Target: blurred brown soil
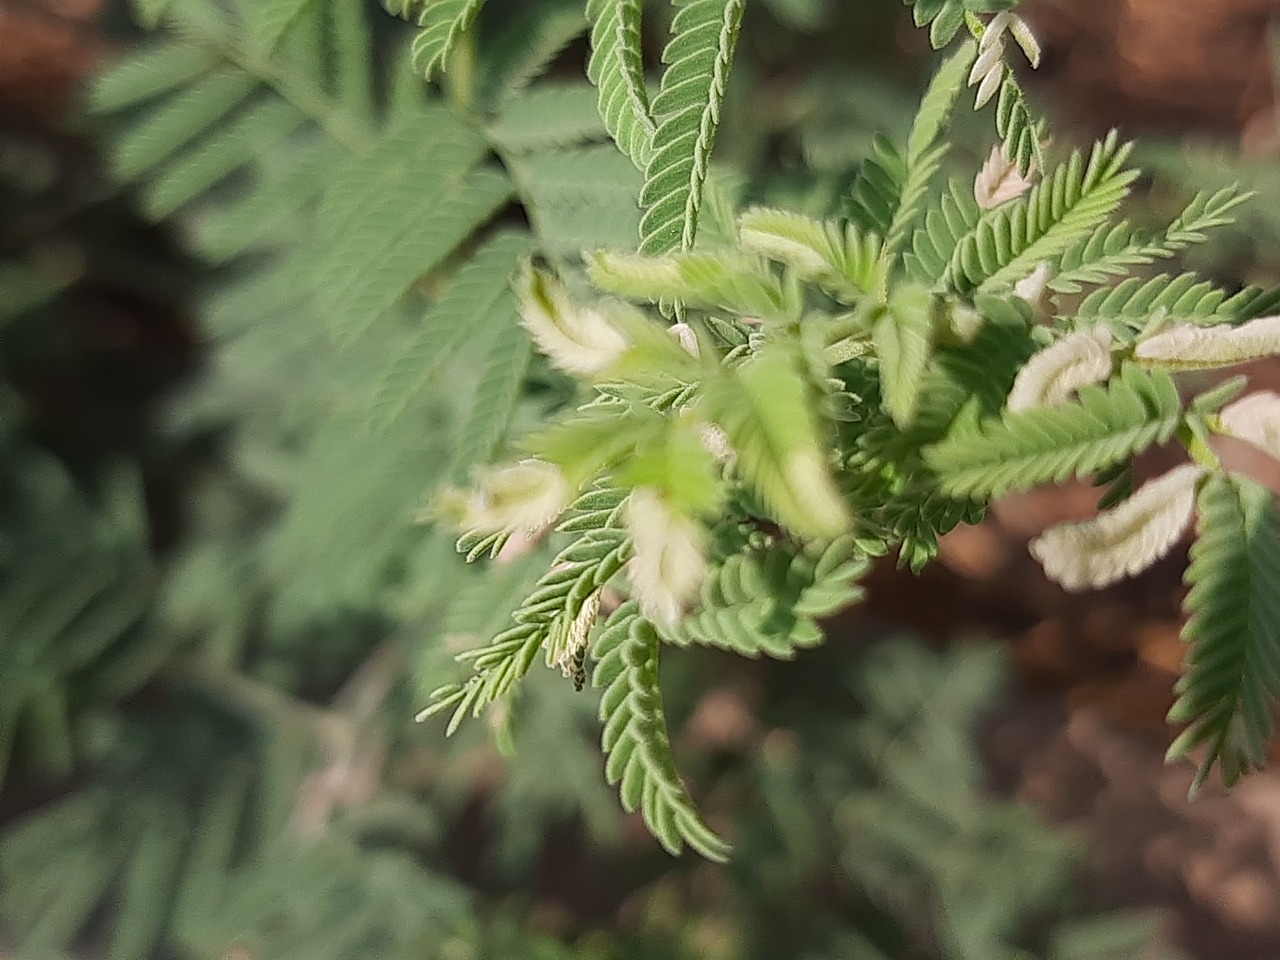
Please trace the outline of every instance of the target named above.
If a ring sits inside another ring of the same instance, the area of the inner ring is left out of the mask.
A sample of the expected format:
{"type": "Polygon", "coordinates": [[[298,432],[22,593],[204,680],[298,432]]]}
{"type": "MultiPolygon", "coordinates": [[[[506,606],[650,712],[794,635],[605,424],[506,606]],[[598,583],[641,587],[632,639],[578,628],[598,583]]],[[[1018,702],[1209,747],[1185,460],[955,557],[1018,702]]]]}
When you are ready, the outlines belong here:
{"type": "Polygon", "coordinates": [[[1280,0],[1028,0],[1022,9],[1044,47],[1044,62],[1030,80],[1052,100],[1060,120],[1095,135],[1115,125],[1129,132],[1208,133],[1236,137],[1251,151],[1274,155],[1280,146],[1276,131],[1272,76],[1274,21],[1280,11],[1280,0]]]}
{"type": "Polygon", "coordinates": [[[68,106],[84,75],[96,65],[104,48],[95,26],[103,6],[103,0],[0,0],[0,108],[8,115],[45,120],[57,116],[68,106]]]}

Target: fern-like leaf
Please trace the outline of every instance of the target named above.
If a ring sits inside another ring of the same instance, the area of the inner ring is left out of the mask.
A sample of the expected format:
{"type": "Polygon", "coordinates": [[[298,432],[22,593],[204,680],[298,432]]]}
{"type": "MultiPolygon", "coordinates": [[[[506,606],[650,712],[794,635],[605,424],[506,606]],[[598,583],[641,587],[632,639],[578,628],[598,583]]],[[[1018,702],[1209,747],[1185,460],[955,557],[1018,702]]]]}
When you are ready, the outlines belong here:
{"type": "Polygon", "coordinates": [[[678,645],[696,644],[721,648],[749,657],[766,656],[791,660],[798,651],[819,645],[825,639],[817,619],[833,615],[859,601],[863,594],[856,582],[870,570],[868,556],[852,537],[844,537],[825,545],[799,551],[781,544],[763,551],[732,554],[710,572],[702,587],[696,610],[665,634],[678,645]]]}
{"type": "Polygon", "coordinates": [[[1081,236],[1090,232],[1120,204],[1137,172],[1123,169],[1131,147],[1120,144],[1115,132],[1095,145],[1087,161],[1079,150],[1022,199],[986,213],[971,233],[961,239],[954,252],[947,277],[958,291],[989,290],[1010,286],[1032,273],[1041,262],[1058,258],[1081,236]]]}
{"type": "MultiPolygon", "coordinates": [[[[463,683],[444,686],[431,693],[429,706],[418,714],[419,721],[449,709],[453,710],[447,729],[452,734],[468,715],[478,717],[486,707],[508,695],[518,681],[523,678],[556,631],[568,631],[592,596],[619,572],[631,557],[631,544],[623,529],[625,494],[622,490],[592,490],[584,494],[568,509],[566,525],[583,534],[557,555],[549,570],[513,614],[514,623],[485,646],[460,655],[459,660],[470,661],[475,673],[463,683]]],[[[466,536],[459,541],[459,549],[469,551],[469,558],[485,548],[484,542],[466,536]]]]}
{"type": "Polygon", "coordinates": [[[645,86],[641,40],[642,8],[640,0],[588,0],[587,15],[591,23],[592,54],[588,66],[588,77],[598,89],[599,111],[609,132],[619,147],[642,172],[646,170],[657,128],[652,117],[648,94],[645,86]]]}
{"type": "Polygon", "coordinates": [[[496,454],[507,431],[524,386],[524,378],[533,352],[527,334],[517,323],[511,304],[502,304],[500,300],[496,308],[504,322],[489,338],[479,365],[480,375],[464,404],[453,428],[455,443],[450,472],[452,479],[461,482],[475,464],[487,462],[496,454]]]}
{"type": "Polygon", "coordinates": [[[442,69],[446,60],[463,36],[471,27],[485,0],[432,0],[423,10],[419,18],[420,32],[413,42],[412,51],[414,68],[429,80],[442,69]]]}
{"type": "Polygon", "coordinates": [[[506,324],[516,327],[516,306],[508,285],[521,256],[529,250],[529,237],[520,234],[504,233],[492,239],[461,268],[447,291],[427,312],[413,342],[402,351],[383,375],[374,403],[373,420],[378,427],[384,428],[400,417],[415,398],[430,385],[444,365],[454,358],[462,343],[471,338],[483,340],[489,332],[506,324]]]}
{"type": "Polygon", "coordinates": [[[586,256],[589,272],[594,283],[603,290],[631,299],[654,302],[677,299],[691,306],[765,319],[793,319],[799,315],[800,305],[793,292],[781,283],[760,259],[736,253],[681,253],[660,257],[650,257],[601,252],[586,256]]]}
{"type": "Polygon", "coordinates": [[[797,534],[829,539],[847,532],[850,522],[849,512],[832,481],[812,397],[797,358],[785,349],[765,350],[747,362],[706,383],[703,396],[709,415],[725,432],[738,455],[737,468],[757,495],[767,504],[777,520],[797,534]]]}
{"type": "Polygon", "coordinates": [[[1190,644],[1183,678],[1178,685],[1179,697],[1169,716],[1172,722],[1191,724],[1169,749],[1170,758],[1181,757],[1200,745],[1208,746],[1194,785],[1202,785],[1216,763],[1228,785],[1264,761],[1274,728],[1273,703],[1280,697],[1280,520],[1272,493],[1248,477],[1218,473],[1209,477],[1198,496],[1198,538],[1191,551],[1191,563],[1185,578],[1191,588],[1184,605],[1190,617],[1182,636],[1190,644]]]}
{"type": "Polygon", "coordinates": [[[692,248],[695,239],[704,185],[746,0],[676,0],[679,8],[672,22],[673,37],[662,57],[668,65],[652,109],[658,124],[653,139],[653,148],[645,167],[645,182],[640,199],[642,210],[640,251],[651,255],[692,248]]]}
{"type": "Polygon", "coordinates": [[[513,98],[489,129],[490,138],[505,151],[520,155],[554,149],[567,148],[602,139],[607,135],[597,109],[595,89],[584,83],[543,82],[513,98]]]}
{"type": "Polygon", "coordinates": [[[1182,404],[1172,378],[1163,373],[1146,374],[1130,364],[1106,388],[1092,384],[1081,388],[1078,401],[1051,408],[1038,408],[954,430],[944,441],[926,450],[926,463],[938,473],[941,489],[954,496],[987,497],[1096,472],[1170,438],[1182,422],[1182,404]]]}
{"type": "Polygon", "coordinates": [[[1227,309],[1228,297],[1225,291],[1191,273],[1185,273],[1177,276],[1161,275],[1145,280],[1138,277],[1130,278],[1111,288],[1100,289],[1089,295],[1077,309],[1079,321],[1107,322],[1115,332],[1133,334],[1143,329],[1153,316],[1161,316],[1166,323],[1187,323],[1210,325],[1231,322],[1234,318],[1227,309]]]}
{"type": "Polygon", "coordinates": [[[967,42],[941,66],[926,90],[908,138],[900,194],[886,232],[882,256],[887,259],[896,255],[914,227],[930,184],[940,168],[949,148],[949,143],[938,144],[938,139],[946,126],[963,84],[963,78],[973,62],[977,52],[976,44],[967,42]]]}
{"type": "Polygon", "coordinates": [[[1035,119],[1031,113],[1024,93],[1011,68],[1006,65],[997,100],[996,117],[996,127],[1005,155],[1013,159],[1020,174],[1027,176],[1035,165],[1044,168],[1045,159],[1041,142],[1044,130],[1043,123],[1035,119]]]}
{"type": "Polygon", "coordinates": [[[881,383],[885,406],[899,427],[906,428],[913,420],[920,391],[932,349],[934,332],[933,301],[928,291],[918,287],[907,287],[896,292],[873,328],[873,341],[880,364],[881,383]]]}
{"type": "Polygon", "coordinates": [[[754,208],[743,213],[739,220],[739,235],[742,246],[754,252],[786,264],[802,279],[814,282],[838,299],[851,303],[866,294],[873,293],[877,286],[877,260],[880,250],[880,240],[875,234],[861,233],[853,223],[841,224],[833,220],[821,221],[796,213],[765,208],[754,208]]]}
{"type": "Polygon", "coordinates": [[[508,162],[542,245],[548,253],[576,257],[585,249],[631,250],[635,248],[639,229],[639,213],[635,200],[642,179],[626,157],[611,145],[601,144],[569,149],[548,150],[510,158],[508,162]]]}
{"type": "Polygon", "coordinates": [[[266,55],[271,53],[282,36],[302,14],[304,9],[312,0],[252,0],[240,5],[244,13],[246,36],[257,48],[260,53],[266,55]]]}
{"type": "Polygon", "coordinates": [[[1151,264],[1157,259],[1168,259],[1178,252],[1206,240],[1205,231],[1234,222],[1229,212],[1249,198],[1232,186],[1211,194],[1199,193],[1163,234],[1144,239],[1126,223],[1114,225],[1107,223],[1098,226],[1088,238],[1074,246],[1062,256],[1057,275],[1049,282],[1050,289],[1060,293],[1078,293],[1084,284],[1097,285],[1116,277],[1124,277],[1134,267],[1151,264]]]}
{"type": "Polygon", "coordinates": [[[511,187],[506,177],[488,168],[473,169],[487,148],[483,140],[444,108],[434,108],[405,123],[370,154],[357,158],[333,175],[318,214],[317,249],[321,252],[315,267],[315,298],[338,336],[349,341],[369,327],[404,294],[414,280],[441,261],[509,198],[511,187]]]}
{"type": "Polygon", "coordinates": [[[937,205],[926,214],[925,222],[915,233],[911,252],[903,258],[909,276],[921,283],[930,284],[941,283],[962,240],[976,229],[982,214],[971,189],[953,180],[937,205]]]}
{"type": "Polygon", "coordinates": [[[592,685],[603,689],[599,714],[604,724],[602,746],[607,755],[606,776],[610,784],[619,784],[622,805],[630,812],[639,810],[656,838],[674,855],[686,844],[712,862],[727,861],[731,848],[706,826],[688,794],[676,767],[665,722],[658,666],[661,643],[656,629],[640,615],[638,605],[630,600],[613,613],[595,644],[596,665],[592,685]]]}
{"type": "Polygon", "coordinates": [[[581,0],[545,0],[541,3],[524,5],[503,20],[501,28],[481,46],[475,70],[476,89],[475,103],[478,110],[489,112],[508,102],[544,73],[560,52],[585,30],[586,25],[581,0]]]}

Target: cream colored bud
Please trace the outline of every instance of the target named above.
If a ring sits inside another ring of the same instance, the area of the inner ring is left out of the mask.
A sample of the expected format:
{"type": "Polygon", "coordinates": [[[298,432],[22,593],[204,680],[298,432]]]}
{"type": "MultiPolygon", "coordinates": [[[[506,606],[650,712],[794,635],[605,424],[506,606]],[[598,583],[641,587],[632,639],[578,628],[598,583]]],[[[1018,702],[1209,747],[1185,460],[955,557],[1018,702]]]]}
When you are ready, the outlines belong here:
{"type": "Polygon", "coordinates": [[[697,594],[706,575],[705,532],[697,523],[671,508],[658,492],[650,488],[640,487],[631,492],[627,504],[627,522],[634,546],[634,555],[629,566],[629,577],[634,594],[645,616],[658,625],[672,626],[679,622],[689,604],[697,594]]]}
{"type": "Polygon", "coordinates": [[[1006,153],[1001,145],[995,145],[976,178],[974,185],[974,196],[981,210],[989,210],[1021,196],[1030,190],[1034,182],[1032,174],[1034,169],[1024,176],[1019,172],[1017,164],[1006,153]]]}
{"type": "Polygon", "coordinates": [[[726,463],[736,455],[726,432],[715,423],[700,423],[697,428],[699,437],[705,450],[709,453],[720,463],[726,463]]]}
{"type": "Polygon", "coordinates": [[[1007,404],[1009,411],[1021,412],[1039,407],[1062,405],[1080,386],[1105,380],[1112,373],[1111,334],[1107,327],[1100,326],[1091,329],[1076,331],[1034,355],[1017,374],[1007,404]]]}
{"type": "Polygon", "coordinates": [[[527,537],[534,536],[557,517],[566,507],[572,494],[568,481],[556,466],[542,461],[530,459],[514,464],[481,472],[476,486],[465,503],[458,524],[463,530],[490,533],[509,531],[527,537]]]}
{"type": "Polygon", "coordinates": [[[1042,57],[1042,50],[1040,44],[1030,27],[1024,19],[1015,14],[1010,14],[1009,32],[1021,49],[1033,68],[1039,68],[1042,57]]]}
{"type": "Polygon", "coordinates": [[[1043,312],[1049,282],[1053,276],[1053,264],[1049,261],[1042,261],[1031,274],[1014,285],[1013,293],[1028,302],[1038,312],[1043,312]]]}
{"type": "Polygon", "coordinates": [[[668,327],[668,333],[672,335],[685,351],[695,358],[700,357],[700,349],[697,337],[692,328],[687,323],[681,322],[668,327]]]}
{"type": "Polygon", "coordinates": [[[575,304],[562,283],[545,273],[527,266],[517,277],[515,285],[523,325],[539,348],[555,366],[571,374],[586,377],[596,376],[611,367],[629,347],[628,340],[600,309],[575,304]]]}
{"type": "Polygon", "coordinates": [[[1255,445],[1276,458],[1280,458],[1280,394],[1269,391],[1259,391],[1234,402],[1222,410],[1219,416],[1222,428],[1230,435],[1255,445]]]}
{"type": "Polygon", "coordinates": [[[1280,353],[1280,315],[1251,320],[1239,326],[1219,325],[1208,327],[1184,324],[1167,328],[1139,342],[1135,349],[1135,358],[1153,364],[1179,369],[1207,369],[1236,365],[1280,353]]]}
{"type": "Polygon", "coordinates": [[[1198,465],[1185,464],[1145,484],[1126,501],[1088,521],[1059,525],[1048,529],[1030,544],[1030,552],[1042,565],[1047,576],[1068,590],[1077,591],[1091,587],[1100,588],[1143,571],[1168,554],[1186,532],[1194,514],[1196,486],[1203,471],[1198,465]]]}

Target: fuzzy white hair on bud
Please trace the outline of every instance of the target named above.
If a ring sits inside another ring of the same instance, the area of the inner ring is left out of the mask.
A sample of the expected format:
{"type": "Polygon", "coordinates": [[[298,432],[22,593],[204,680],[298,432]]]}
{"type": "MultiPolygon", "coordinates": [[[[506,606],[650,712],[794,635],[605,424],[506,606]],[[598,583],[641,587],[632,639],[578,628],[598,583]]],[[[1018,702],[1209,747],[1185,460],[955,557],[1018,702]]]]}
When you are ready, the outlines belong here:
{"type": "Polygon", "coordinates": [[[982,32],[978,46],[979,52],[968,78],[968,85],[978,87],[975,107],[980,108],[993,98],[1000,88],[1007,70],[1004,60],[1006,36],[1012,36],[1033,67],[1038,67],[1041,59],[1041,47],[1027,23],[1015,14],[1008,11],[1000,11],[988,22],[982,32]]]}
{"type": "Polygon", "coordinates": [[[1195,506],[1196,485],[1204,470],[1196,464],[1184,464],[1145,484],[1124,502],[1088,521],[1050,527],[1030,544],[1030,552],[1041,564],[1048,577],[1070,591],[1104,587],[1145,570],[1168,554],[1183,536],[1191,523],[1195,506]]]}
{"type": "Polygon", "coordinates": [[[1022,196],[1030,190],[1034,183],[1034,164],[1025,176],[1019,172],[1016,162],[1009,156],[1001,145],[995,145],[975,179],[974,195],[980,209],[989,210],[1022,196]]]}
{"type": "Polygon", "coordinates": [[[1255,445],[1274,457],[1280,459],[1280,394],[1270,391],[1260,391],[1249,395],[1229,405],[1220,412],[1219,418],[1222,429],[1231,436],[1255,445]]]}
{"type": "Polygon", "coordinates": [[[693,329],[686,322],[680,322],[669,327],[668,331],[687,353],[696,358],[700,356],[700,348],[697,337],[693,329]]]}
{"type": "Polygon", "coordinates": [[[707,422],[698,425],[697,429],[703,448],[715,458],[718,463],[726,463],[734,458],[735,452],[728,436],[723,429],[716,424],[707,422]]]}
{"type": "Polygon", "coordinates": [[[527,265],[517,276],[514,286],[518,299],[521,322],[538,347],[555,366],[570,374],[586,377],[596,376],[611,367],[630,346],[627,338],[600,309],[576,304],[560,280],[527,265]]]}
{"type": "Polygon", "coordinates": [[[461,504],[458,526],[465,531],[487,533],[510,532],[532,538],[561,514],[568,504],[571,494],[570,484],[557,466],[540,460],[528,459],[515,464],[484,470],[478,474],[476,486],[461,504]]]}
{"type": "Polygon", "coordinates": [[[1280,315],[1254,319],[1238,326],[1224,324],[1208,327],[1185,324],[1168,327],[1138,343],[1134,354],[1137,359],[1151,364],[1177,369],[1206,369],[1232,366],[1280,353],[1280,315]]]}
{"type": "Polygon", "coordinates": [[[1009,411],[1020,412],[1040,407],[1057,406],[1067,401],[1072,393],[1084,385],[1104,381],[1112,372],[1111,333],[1105,326],[1073,332],[1035,355],[1017,373],[1007,404],[1009,411]]]}
{"type": "Polygon", "coordinates": [[[1008,31],[1025,55],[1030,65],[1034,68],[1039,68],[1042,58],[1042,51],[1041,46],[1027,22],[1020,16],[1010,13],[1008,31]]]}
{"type": "Polygon", "coordinates": [[[679,622],[687,606],[697,594],[706,575],[705,532],[697,523],[670,507],[658,492],[650,488],[640,487],[632,491],[627,502],[627,525],[633,541],[634,555],[628,567],[631,587],[644,615],[658,625],[673,626],[679,622]]]}
{"type": "Polygon", "coordinates": [[[1029,303],[1038,323],[1048,318],[1048,282],[1053,279],[1053,264],[1047,260],[1042,260],[1030,273],[1014,285],[1014,294],[1029,303]]]}

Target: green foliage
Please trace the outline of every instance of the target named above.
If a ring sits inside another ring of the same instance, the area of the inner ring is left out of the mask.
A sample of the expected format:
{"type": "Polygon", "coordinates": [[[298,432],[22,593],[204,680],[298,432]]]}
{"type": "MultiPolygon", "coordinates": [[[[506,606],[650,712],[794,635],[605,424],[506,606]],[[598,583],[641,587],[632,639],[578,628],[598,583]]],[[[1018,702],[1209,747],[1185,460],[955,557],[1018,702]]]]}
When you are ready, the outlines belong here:
{"type": "Polygon", "coordinates": [[[299,769],[298,741],[280,740],[269,766],[255,761],[254,751],[266,749],[243,724],[189,699],[147,719],[137,719],[98,733],[100,760],[108,774],[98,784],[61,801],[9,829],[0,843],[0,859],[7,880],[2,907],[25,955],[42,956],[75,943],[113,899],[118,901],[106,927],[105,956],[123,960],[150,955],[163,943],[173,944],[181,927],[229,893],[227,872],[245,850],[286,823],[299,769]]]}
{"type": "MultiPolygon", "coordinates": [[[[936,143],[947,126],[961,86],[961,78],[970,67],[976,55],[976,45],[967,43],[943,64],[926,90],[907,142],[905,155],[900,160],[901,180],[892,184],[893,200],[879,202],[893,211],[884,228],[885,243],[881,255],[887,258],[895,255],[908,237],[922,210],[929,185],[940,169],[950,145],[936,143]]],[[[878,171],[881,178],[892,177],[882,166],[878,171]]],[[[886,147],[886,153],[891,156],[892,147],[886,147]]]]}
{"type": "Polygon", "coordinates": [[[434,107],[387,132],[373,151],[360,155],[332,174],[317,213],[317,247],[322,253],[314,262],[315,296],[340,336],[346,340],[364,331],[394,304],[417,278],[433,268],[506,202],[511,188],[505,175],[489,169],[473,169],[486,151],[485,141],[444,107],[434,107]]]}
{"type": "Polygon", "coordinates": [[[653,147],[656,129],[645,84],[641,43],[642,8],[639,0],[589,0],[587,15],[592,24],[592,53],[587,70],[588,78],[599,88],[599,114],[617,145],[641,171],[645,171],[653,147]]]}
{"type": "MultiPolygon", "coordinates": [[[[847,576],[860,570],[861,558],[893,551],[916,570],[933,558],[940,534],[981,516],[991,497],[1091,474],[1110,484],[1140,451],[1177,438],[1205,459],[1209,407],[1186,407],[1167,368],[1195,362],[1159,353],[1202,342],[1177,331],[1156,342],[1175,323],[1248,322],[1271,298],[1258,290],[1232,297],[1193,278],[1130,279],[1097,291],[1048,329],[1036,325],[1060,295],[1121,278],[1131,268],[1171,257],[1226,222],[1240,198],[1230,189],[1198,197],[1160,234],[1145,238],[1112,219],[1138,174],[1125,166],[1132,149],[1113,134],[1050,167],[1003,52],[1007,33],[1035,64],[1039,47],[1007,3],[916,2],[916,22],[930,24],[936,46],[948,44],[963,26],[972,37],[943,64],[926,91],[903,149],[882,138],[852,187],[849,221],[757,207],[742,214],[730,242],[713,251],[692,249],[707,167],[741,16],[741,4],[698,0],[678,5],[660,93],[650,106],[643,97],[637,6],[592,4],[592,65],[603,124],[629,158],[644,167],[640,253],[593,252],[586,257],[588,276],[600,290],[664,309],[678,303],[682,322],[670,330],[684,354],[632,312],[582,303],[566,293],[521,294],[524,324],[554,365],[584,381],[589,399],[525,446],[574,495],[601,483],[621,497],[612,512],[576,510],[561,529],[578,537],[514,616],[517,623],[475,654],[475,676],[436,691],[426,715],[450,707],[457,722],[510,693],[540,650],[561,667],[591,644],[597,590],[628,589],[636,603],[625,608],[633,643],[701,643],[747,654],[790,655],[822,638],[806,607],[810,558],[853,543],[847,576]],[[980,105],[999,93],[996,124],[1008,165],[1027,179],[1020,195],[996,201],[955,181],[938,197],[930,189],[945,157],[950,114],[966,72],[980,105]],[[628,587],[613,584],[626,557],[628,587]]],[[[1116,570],[1116,564],[1066,561],[1056,550],[1105,550],[1134,499],[1075,534],[1047,534],[1036,554],[1071,587],[1074,568],[1116,570]]],[[[1220,366],[1270,348],[1272,327],[1255,326],[1235,347],[1222,346],[1220,366]]],[[[472,558],[500,547],[502,532],[480,528],[458,544],[472,558]]],[[[648,811],[649,822],[668,846],[692,829],[648,811]]],[[[1156,512],[1139,522],[1173,524],[1141,542],[1164,543],[1181,519],[1156,512]]],[[[665,734],[644,729],[654,756],[668,757],[665,734]]],[[[625,804],[640,804],[640,780],[623,781],[625,804]]],[[[829,594],[833,606],[857,600],[852,587],[829,594]]],[[[610,730],[619,706],[607,696],[602,716],[610,730]]],[[[582,135],[575,119],[548,140],[582,135]]],[[[1156,555],[1149,551],[1119,567],[1136,570],[1156,555]]],[[[472,504],[494,497],[481,487],[472,504]]],[[[1107,502],[1124,500],[1121,483],[1107,502]]]]}
{"type": "Polygon", "coordinates": [[[710,860],[724,861],[731,849],[705,825],[691,802],[675,768],[666,727],[658,669],[661,640],[653,626],[639,615],[638,605],[629,601],[612,614],[601,632],[594,652],[599,661],[591,682],[602,689],[600,715],[605,724],[602,745],[607,756],[606,777],[610,783],[619,783],[623,807],[629,811],[639,809],[651,831],[670,852],[677,854],[685,843],[710,860]]]}
{"type": "Polygon", "coordinates": [[[704,186],[746,0],[676,0],[676,13],[672,23],[672,39],[662,55],[668,65],[652,107],[656,128],[645,170],[645,183],[639,198],[643,211],[640,250],[651,255],[692,248],[696,236],[704,186]]]}
{"type": "Polygon", "coordinates": [[[1215,192],[1197,194],[1170,227],[1158,237],[1148,239],[1137,234],[1127,223],[1103,225],[1065,254],[1060,263],[1060,271],[1051,282],[1052,290],[1061,293],[1078,293],[1084,284],[1097,285],[1106,283],[1111,277],[1123,277],[1133,268],[1171,257],[1176,252],[1206,240],[1205,231],[1230,224],[1233,220],[1228,214],[1249,198],[1232,186],[1215,192]]]}
{"type": "Polygon", "coordinates": [[[421,31],[413,42],[412,53],[414,67],[429,80],[437,72],[472,25],[483,5],[483,0],[433,0],[424,5],[419,20],[421,31]]]}
{"type": "Polygon", "coordinates": [[[855,302],[860,295],[873,292],[877,281],[877,262],[881,249],[879,238],[873,233],[862,233],[851,223],[843,223],[833,220],[821,221],[786,211],[763,208],[753,208],[743,213],[739,221],[741,243],[749,250],[787,265],[799,279],[817,284],[825,291],[841,301],[855,302]]]}
{"type": "Polygon", "coordinates": [[[702,645],[720,648],[748,657],[766,656],[790,660],[801,650],[821,644],[824,635],[818,619],[835,614],[862,599],[857,581],[869,571],[869,557],[851,536],[832,541],[825,549],[802,551],[792,547],[759,546],[746,551],[729,553],[707,576],[699,596],[699,608],[668,633],[671,642],[678,645],[702,645]]]}
{"type": "MultiPolygon", "coordinates": [[[[445,876],[439,830],[466,837],[480,808],[508,889],[542,860],[630,855],[587,726],[602,721],[606,778],[666,848],[725,860],[730,846],[703,821],[676,767],[672,744],[696,754],[693,690],[735,682],[724,654],[801,661],[802,717],[767,702],[760,723],[772,732],[699,765],[697,794],[718,809],[741,798],[726,895],[707,887],[715,924],[741,932],[724,954],[902,956],[927,941],[942,959],[1136,957],[1141,932],[1116,920],[1062,922],[1073,849],[1017,805],[985,801],[972,734],[1000,673],[990,654],[966,648],[944,658],[904,644],[881,645],[853,668],[823,658],[824,620],[857,601],[873,557],[923,567],[948,529],[979,520],[993,495],[1075,475],[1097,474],[1119,498],[1133,453],[1175,438],[1206,465],[1187,634],[1193,649],[1176,719],[1192,725],[1174,752],[1205,744],[1229,776],[1257,762],[1270,721],[1275,505],[1263,490],[1216,468],[1206,440],[1225,428],[1229,390],[1182,402],[1172,376],[1134,359],[1144,342],[1180,324],[1240,326],[1275,309],[1280,297],[1251,287],[1234,296],[1191,275],[1123,280],[1129,270],[1179,255],[1236,212],[1235,191],[1208,189],[1156,234],[1110,221],[1134,179],[1116,137],[1052,164],[1001,47],[1007,33],[1033,57],[1005,0],[915,0],[913,13],[938,48],[968,34],[932,79],[905,140],[840,141],[862,163],[798,186],[774,170],[711,168],[745,4],[739,0],[676,1],[665,71],[650,102],[639,2],[525,3],[386,0],[420,29],[372,20],[372,6],[328,0],[221,3],[148,0],[140,17],[173,28],[102,75],[91,100],[121,130],[113,165],[155,219],[171,219],[196,256],[221,268],[196,297],[207,369],[170,413],[162,444],[197,462],[177,525],[184,536],[154,571],[144,529],[70,484],[64,468],[25,449],[4,503],[4,614],[0,757],[29,732],[56,771],[102,772],[3,831],[0,902],[24,953],[40,960],[101,938],[109,955],[586,958],[598,948],[557,944],[506,922],[515,912],[445,876]],[[980,104],[996,97],[996,130],[1013,167],[1041,177],[1026,195],[984,211],[964,178],[936,187],[954,140],[951,118],[966,75],[980,104]],[[1015,384],[1074,334],[1111,330],[1110,370],[1075,382],[1058,406],[1010,411],[1015,384]],[[537,513],[504,513],[487,464],[515,450],[546,467],[537,513]],[[475,480],[439,500],[478,522],[458,539],[412,526],[429,490],[475,480]],[[410,679],[430,691],[424,717],[449,710],[450,747],[402,733],[410,679]],[[587,78],[535,80],[586,23],[592,32],[587,78]],[[678,326],[588,293],[587,281],[626,300],[681,310],[678,326]],[[463,719],[481,716],[512,761],[503,775],[463,719]],[[584,826],[593,849],[545,837],[547,824],[584,826]],[[837,890],[838,906],[793,901],[816,884],[837,890]],[[564,276],[564,298],[549,273],[522,265],[536,255],[564,276]],[[539,657],[573,683],[532,671],[539,657]],[[593,659],[595,697],[578,694],[593,659]],[[1100,286],[1081,306],[1062,295],[1100,286]]],[[[675,929],[602,947],[620,958],[705,956],[700,898],[689,897],[675,929]]],[[[779,19],[820,24],[823,12],[774,2],[779,19]]],[[[734,156],[772,155],[777,129],[734,156]]]]}
{"type": "Polygon", "coordinates": [[[1274,725],[1271,703],[1280,695],[1280,667],[1275,654],[1280,626],[1280,526],[1273,495],[1255,481],[1242,477],[1216,473],[1205,480],[1198,498],[1199,528],[1186,578],[1191,588],[1184,605],[1189,618],[1184,635],[1190,646],[1186,660],[1186,673],[1179,685],[1179,698],[1170,715],[1173,721],[1190,725],[1169,750],[1170,757],[1182,757],[1200,745],[1208,747],[1199,765],[1198,786],[1218,763],[1228,784],[1235,782],[1246,770],[1263,765],[1274,725]]]}
{"type": "Polygon", "coordinates": [[[0,585],[0,673],[0,783],[24,740],[44,745],[36,758],[51,779],[69,774],[75,762],[73,723],[76,714],[95,703],[110,702],[136,692],[156,670],[172,646],[154,627],[149,612],[155,586],[140,491],[127,471],[109,480],[96,497],[85,492],[57,459],[8,437],[0,437],[0,460],[12,468],[0,493],[0,585]]]}
{"type": "Polygon", "coordinates": [[[1163,373],[1146,373],[1130,365],[1107,389],[1092,385],[1081,388],[1079,400],[1053,408],[1039,408],[961,427],[926,453],[929,464],[938,473],[943,490],[956,495],[986,497],[1094,473],[1124,461],[1155,443],[1167,442],[1182,423],[1182,404],[1172,378],[1163,373]]]}
{"type": "Polygon", "coordinates": [[[1079,150],[1030,191],[1025,198],[993,210],[980,219],[973,230],[958,241],[945,280],[961,293],[976,289],[988,291],[1011,285],[1031,273],[1041,261],[1057,261],[1079,237],[1090,232],[1119,206],[1137,173],[1123,168],[1130,151],[1114,133],[1096,145],[1086,161],[1079,150]]]}

